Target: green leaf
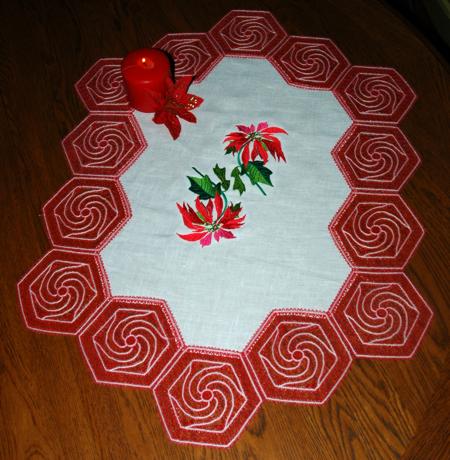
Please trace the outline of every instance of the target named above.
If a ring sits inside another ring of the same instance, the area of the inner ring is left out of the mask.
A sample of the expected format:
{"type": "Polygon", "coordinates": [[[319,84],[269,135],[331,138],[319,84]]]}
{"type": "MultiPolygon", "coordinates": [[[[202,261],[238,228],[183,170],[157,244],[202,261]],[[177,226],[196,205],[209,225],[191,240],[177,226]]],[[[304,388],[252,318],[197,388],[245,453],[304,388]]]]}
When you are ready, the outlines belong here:
{"type": "Polygon", "coordinates": [[[212,182],[208,175],[201,177],[195,177],[187,176],[191,184],[189,188],[192,192],[198,195],[201,200],[205,200],[216,197],[214,196],[219,192],[219,187],[212,182]]]}
{"type": "Polygon", "coordinates": [[[245,185],[242,180],[241,180],[239,167],[236,166],[233,170],[232,169],[231,175],[234,179],[233,190],[238,190],[241,196],[245,189],[246,191],[245,185]]]}
{"type": "Polygon", "coordinates": [[[253,161],[249,162],[245,170],[252,184],[255,185],[259,183],[271,186],[273,186],[270,177],[272,171],[265,167],[263,161],[253,161]]]}
{"type": "Polygon", "coordinates": [[[241,203],[239,202],[240,203],[232,204],[231,206],[231,210],[234,212],[239,211],[241,208],[241,203]]]}
{"type": "Polygon", "coordinates": [[[213,169],[213,170],[215,174],[219,179],[221,183],[224,190],[225,191],[227,191],[230,185],[230,181],[226,179],[226,168],[220,168],[218,164],[216,164],[216,165],[213,169]]]}
{"type": "Polygon", "coordinates": [[[225,155],[231,154],[232,153],[236,151],[237,150],[233,147],[227,147],[225,150],[225,155]]]}

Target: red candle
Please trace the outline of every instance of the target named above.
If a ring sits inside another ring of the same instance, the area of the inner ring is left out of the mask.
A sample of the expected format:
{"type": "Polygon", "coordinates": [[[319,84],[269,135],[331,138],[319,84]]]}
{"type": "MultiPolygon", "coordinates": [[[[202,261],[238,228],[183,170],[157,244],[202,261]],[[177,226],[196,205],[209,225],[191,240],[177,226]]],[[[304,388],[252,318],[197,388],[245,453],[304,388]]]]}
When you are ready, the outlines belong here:
{"type": "Polygon", "coordinates": [[[165,90],[167,78],[170,77],[170,63],[165,53],[157,49],[139,49],[128,54],[122,61],[122,73],[129,100],[130,106],[139,111],[148,113],[157,111],[157,107],[151,93],[154,92],[163,94],[165,90]]]}

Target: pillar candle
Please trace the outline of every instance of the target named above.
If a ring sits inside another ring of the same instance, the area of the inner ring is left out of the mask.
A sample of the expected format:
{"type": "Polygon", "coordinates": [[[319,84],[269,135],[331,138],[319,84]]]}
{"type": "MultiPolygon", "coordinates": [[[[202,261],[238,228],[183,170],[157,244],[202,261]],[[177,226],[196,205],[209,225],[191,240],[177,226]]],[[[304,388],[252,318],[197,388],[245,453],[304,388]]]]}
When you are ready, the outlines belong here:
{"type": "Polygon", "coordinates": [[[170,78],[170,66],[169,59],[163,51],[156,49],[140,49],[130,53],[123,59],[121,68],[125,86],[128,96],[130,106],[141,112],[155,112],[157,108],[154,98],[154,93],[163,95],[166,87],[167,78],[170,78]]]}

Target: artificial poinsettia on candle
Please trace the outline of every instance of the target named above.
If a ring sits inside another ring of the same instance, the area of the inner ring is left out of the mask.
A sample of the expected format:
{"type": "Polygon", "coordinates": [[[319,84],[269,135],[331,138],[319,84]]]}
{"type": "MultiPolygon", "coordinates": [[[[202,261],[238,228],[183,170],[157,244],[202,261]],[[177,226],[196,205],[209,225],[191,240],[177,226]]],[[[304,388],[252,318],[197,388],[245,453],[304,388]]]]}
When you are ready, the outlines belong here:
{"type": "Polygon", "coordinates": [[[156,103],[157,107],[153,120],[156,124],[164,124],[168,129],[174,140],[178,138],[181,132],[181,127],[180,118],[192,123],[196,123],[196,117],[191,111],[200,106],[204,100],[201,97],[187,93],[188,88],[192,81],[192,75],[178,78],[175,83],[169,78],[167,78],[166,91],[162,94],[154,93],[153,97],[156,103]]]}

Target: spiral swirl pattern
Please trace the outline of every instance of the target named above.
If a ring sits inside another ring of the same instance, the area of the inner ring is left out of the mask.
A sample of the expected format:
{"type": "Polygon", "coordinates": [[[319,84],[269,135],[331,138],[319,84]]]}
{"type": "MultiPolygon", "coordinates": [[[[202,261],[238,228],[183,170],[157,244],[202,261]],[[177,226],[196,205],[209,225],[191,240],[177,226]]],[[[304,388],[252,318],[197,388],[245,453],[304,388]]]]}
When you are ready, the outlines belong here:
{"type": "Polygon", "coordinates": [[[99,68],[97,72],[86,83],[86,88],[95,103],[100,106],[105,105],[123,104],[126,100],[126,93],[119,64],[105,64],[99,68]]]}
{"type": "Polygon", "coordinates": [[[67,195],[55,209],[55,213],[60,233],[63,238],[74,238],[94,241],[100,238],[108,227],[118,214],[118,210],[116,206],[114,198],[111,192],[108,188],[99,186],[87,186],[77,186],[67,195]]]}
{"type": "Polygon", "coordinates": [[[404,95],[401,89],[390,75],[359,74],[353,81],[346,90],[348,96],[358,108],[359,113],[368,115],[375,114],[392,115],[403,99],[404,95]]]}
{"type": "Polygon", "coordinates": [[[404,345],[418,317],[419,313],[402,289],[396,284],[380,284],[362,283],[355,292],[354,299],[345,312],[348,319],[363,344],[404,345]]]}
{"type": "Polygon", "coordinates": [[[347,151],[345,156],[355,175],[359,180],[387,182],[392,182],[397,178],[403,166],[407,160],[405,153],[400,147],[393,136],[388,135],[370,134],[360,134],[347,151]]]}
{"type": "Polygon", "coordinates": [[[295,43],[282,59],[284,65],[290,72],[296,81],[303,81],[311,83],[324,83],[328,81],[339,62],[336,58],[326,46],[318,44],[309,44],[295,43]]]}
{"type": "Polygon", "coordinates": [[[97,291],[92,279],[92,276],[89,265],[83,263],[64,261],[53,261],[30,286],[33,307],[37,318],[44,320],[52,320],[60,322],[71,322],[75,321],[97,295],[97,291]]]}
{"type": "Polygon", "coordinates": [[[133,142],[125,122],[95,121],[86,128],[73,142],[75,148],[80,162],[83,166],[115,168],[133,148],[133,142]]]}
{"type": "Polygon", "coordinates": [[[105,369],[109,371],[118,371],[142,374],[147,374],[168,346],[168,340],[156,314],[150,311],[143,311],[124,308],[116,311],[114,315],[110,318],[94,337],[94,341],[105,369]]]}
{"type": "Polygon", "coordinates": [[[201,40],[199,39],[189,39],[183,40],[178,39],[174,40],[170,40],[163,48],[174,57],[175,63],[176,73],[178,76],[189,75],[199,75],[203,66],[204,66],[206,61],[210,60],[211,56],[205,48],[201,40]]]}
{"type": "Polygon", "coordinates": [[[237,16],[230,22],[228,26],[221,31],[221,35],[230,48],[234,50],[249,51],[262,51],[268,43],[272,40],[276,33],[267,21],[263,18],[257,17],[237,16]]]}
{"type": "Polygon", "coordinates": [[[334,367],[337,361],[337,357],[328,339],[318,324],[311,323],[281,322],[259,352],[261,358],[275,386],[283,388],[304,389],[317,389],[326,377],[330,369],[334,367]]]}
{"type": "Polygon", "coordinates": [[[404,243],[412,231],[408,224],[397,210],[393,204],[360,203],[356,207],[347,220],[343,225],[343,232],[351,244],[353,248],[360,257],[370,258],[377,257],[388,257],[393,258],[398,255],[404,243]]]}
{"type": "Polygon", "coordinates": [[[220,432],[226,430],[247,400],[239,380],[230,364],[224,363],[199,360],[193,360],[185,369],[169,390],[169,395],[180,425],[185,428],[220,432]]]}

